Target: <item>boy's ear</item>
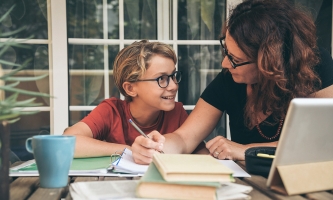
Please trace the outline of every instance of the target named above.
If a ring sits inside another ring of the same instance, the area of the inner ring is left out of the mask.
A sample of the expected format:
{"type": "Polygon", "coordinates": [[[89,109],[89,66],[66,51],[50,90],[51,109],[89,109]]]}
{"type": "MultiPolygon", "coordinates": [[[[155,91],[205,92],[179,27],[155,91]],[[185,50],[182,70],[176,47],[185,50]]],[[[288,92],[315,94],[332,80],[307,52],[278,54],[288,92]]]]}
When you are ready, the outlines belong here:
{"type": "Polygon", "coordinates": [[[124,82],[122,85],[123,88],[128,95],[132,97],[136,97],[137,95],[137,93],[134,88],[132,84],[133,83],[128,82],[124,82]]]}

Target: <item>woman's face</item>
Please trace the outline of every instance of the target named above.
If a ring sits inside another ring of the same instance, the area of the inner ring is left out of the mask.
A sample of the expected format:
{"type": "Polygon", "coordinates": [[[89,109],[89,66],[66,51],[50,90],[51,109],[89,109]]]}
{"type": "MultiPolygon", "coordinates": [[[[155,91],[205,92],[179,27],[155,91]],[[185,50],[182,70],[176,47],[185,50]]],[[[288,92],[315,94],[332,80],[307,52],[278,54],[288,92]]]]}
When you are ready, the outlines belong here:
{"type": "MultiPolygon", "coordinates": [[[[229,70],[232,75],[233,79],[236,83],[253,84],[257,83],[258,79],[258,70],[257,65],[255,62],[237,67],[234,69],[231,64],[229,59],[228,56],[225,56],[221,64],[223,69],[224,68],[230,69],[229,70]]],[[[246,56],[244,52],[240,49],[234,39],[230,36],[228,31],[227,31],[225,39],[225,47],[227,50],[229,55],[233,58],[233,62],[237,64],[237,63],[241,63],[245,62],[252,61],[251,59],[246,56]]]]}

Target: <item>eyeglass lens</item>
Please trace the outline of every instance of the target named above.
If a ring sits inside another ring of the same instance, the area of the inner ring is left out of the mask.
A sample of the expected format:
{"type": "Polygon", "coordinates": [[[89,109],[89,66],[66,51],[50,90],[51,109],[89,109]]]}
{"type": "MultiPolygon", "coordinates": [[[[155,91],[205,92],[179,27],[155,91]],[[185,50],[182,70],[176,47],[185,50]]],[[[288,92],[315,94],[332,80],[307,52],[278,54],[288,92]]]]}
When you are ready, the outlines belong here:
{"type": "Polygon", "coordinates": [[[237,67],[245,65],[252,63],[254,63],[250,61],[239,63],[235,63],[232,56],[228,54],[228,52],[226,48],[225,47],[224,37],[222,37],[221,39],[220,37],[221,50],[223,57],[227,56],[230,63],[234,69],[237,67]]]}
{"type": "Polygon", "coordinates": [[[158,83],[160,87],[164,88],[168,86],[169,84],[170,78],[172,78],[172,79],[176,84],[180,82],[181,80],[181,72],[174,72],[173,74],[169,75],[164,75],[159,77],[158,79],[158,83]]]}

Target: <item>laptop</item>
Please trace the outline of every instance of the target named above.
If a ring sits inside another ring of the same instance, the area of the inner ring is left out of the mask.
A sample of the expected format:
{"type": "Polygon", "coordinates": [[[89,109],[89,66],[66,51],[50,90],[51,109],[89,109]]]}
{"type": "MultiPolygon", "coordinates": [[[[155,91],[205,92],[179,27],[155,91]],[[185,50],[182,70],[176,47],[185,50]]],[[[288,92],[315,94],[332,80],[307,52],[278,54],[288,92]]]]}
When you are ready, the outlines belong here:
{"type": "MultiPolygon", "coordinates": [[[[329,161],[333,161],[333,98],[296,98],[291,101],[288,109],[285,121],[277,147],[268,178],[267,182],[267,186],[271,188],[276,182],[276,177],[281,175],[281,171],[276,170],[278,166],[288,166],[292,165],[297,166],[304,166],[299,164],[324,162],[329,161]]],[[[300,172],[305,174],[312,171],[307,170],[300,172]]],[[[287,177],[296,175],[289,173],[287,177]]],[[[329,171],[329,177],[333,174],[329,171]]],[[[295,173],[297,174],[297,168],[295,168],[295,173]]],[[[321,171],[316,174],[321,175],[321,171]]],[[[302,183],[295,182],[298,184],[302,185],[302,183]]],[[[285,177],[284,181],[288,181],[285,177]]],[[[301,187],[308,187],[306,185],[301,187]]],[[[301,193],[301,191],[295,193],[301,193]]]]}

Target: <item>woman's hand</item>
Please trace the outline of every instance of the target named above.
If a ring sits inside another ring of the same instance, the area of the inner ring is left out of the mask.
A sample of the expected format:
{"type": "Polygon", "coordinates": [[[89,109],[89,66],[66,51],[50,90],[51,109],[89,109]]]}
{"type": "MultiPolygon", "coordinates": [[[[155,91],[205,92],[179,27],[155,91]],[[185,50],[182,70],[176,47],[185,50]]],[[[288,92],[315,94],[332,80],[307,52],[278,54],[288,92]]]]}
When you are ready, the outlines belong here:
{"type": "Polygon", "coordinates": [[[248,147],[231,141],[221,136],[217,136],[211,140],[206,143],[206,147],[209,151],[212,156],[219,159],[224,160],[222,159],[237,160],[245,160],[245,151],[248,147]]]}
{"type": "Polygon", "coordinates": [[[162,135],[157,131],[153,131],[147,135],[150,138],[146,138],[142,136],[138,136],[135,140],[131,147],[132,153],[133,158],[136,163],[141,164],[148,164],[152,162],[153,154],[158,153],[163,150],[163,145],[165,141],[165,137],[162,135]]]}

